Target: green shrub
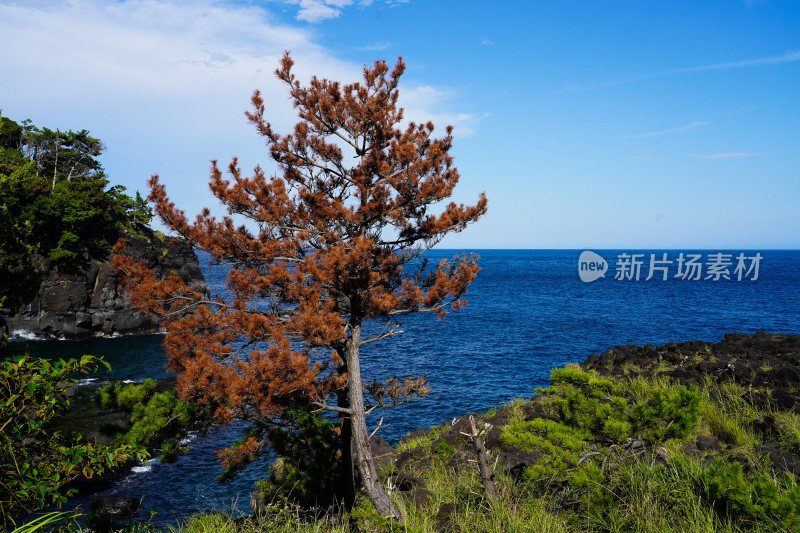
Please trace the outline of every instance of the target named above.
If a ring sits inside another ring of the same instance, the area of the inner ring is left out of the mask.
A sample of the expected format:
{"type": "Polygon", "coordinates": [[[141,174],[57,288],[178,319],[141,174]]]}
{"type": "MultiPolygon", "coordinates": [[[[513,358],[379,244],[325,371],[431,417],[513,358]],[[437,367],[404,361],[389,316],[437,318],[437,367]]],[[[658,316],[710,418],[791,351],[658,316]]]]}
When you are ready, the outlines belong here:
{"type": "Polygon", "coordinates": [[[135,446],[162,446],[162,461],[174,460],[176,454],[182,452],[183,448],[177,445],[177,441],[185,435],[185,425],[198,418],[205,417],[205,413],[200,413],[194,404],[181,401],[174,390],[168,390],[162,393],[155,393],[155,380],[147,379],[142,383],[122,386],[116,382],[103,387],[95,393],[94,398],[97,404],[106,409],[118,409],[130,414],[129,425],[124,428],[116,428],[116,439],[120,442],[135,446]]]}
{"type": "Polygon", "coordinates": [[[702,399],[702,395],[696,386],[692,386],[688,389],[679,385],[674,387],[654,390],[647,402],[638,402],[630,412],[629,417],[633,434],[641,434],[644,439],[652,443],[660,442],[672,438],[683,438],[696,429],[699,423],[698,415],[702,399]]]}
{"type": "MultiPolygon", "coordinates": [[[[294,431],[280,428],[272,428],[269,433],[269,440],[272,448],[282,460],[270,469],[270,480],[261,483],[260,488],[270,498],[279,498],[307,509],[323,507],[342,501],[345,483],[341,466],[340,437],[339,426],[327,419],[318,411],[293,411],[286,413],[296,422],[294,431]]],[[[224,475],[225,480],[256,458],[257,454],[240,458],[237,454],[237,444],[247,445],[248,437],[257,435],[249,432],[240,442],[231,447],[228,457],[233,457],[224,475]]]]}
{"type": "Polygon", "coordinates": [[[79,435],[47,431],[47,425],[69,401],[65,394],[65,384],[75,383],[72,374],[94,372],[101,364],[109,366],[99,358],[87,355],[78,360],[53,362],[24,355],[0,363],[0,479],[0,529],[12,524],[15,517],[48,505],[61,505],[75,489],[63,490],[65,485],[79,476],[91,477],[128,461],[146,455],[143,450],[125,445],[116,449],[87,442],[79,435]]]}
{"type": "Polygon", "coordinates": [[[449,459],[455,452],[455,447],[452,445],[450,445],[443,441],[440,441],[437,445],[435,449],[435,453],[440,459],[445,460],[449,459]]]}
{"type": "Polygon", "coordinates": [[[116,407],[130,412],[136,404],[142,403],[147,396],[154,390],[155,386],[154,380],[147,378],[142,384],[138,385],[130,384],[118,391],[116,398],[116,407]]]}
{"type": "Polygon", "coordinates": [[[537,464],[530,468],[526,474],[533,478],[563,474],[569,466],[575,465],[579,459],[579,454],[586,446],[586,441],[591,435],[585,430],[576,429],[552,420],[539,418],[529,421],[514,419],[502,430],[500,437],[502,441],[521,450],[529,452],[537,451],[543,454],[542,458],[537,464]]]}
{"type": "Polygon", "coordinates": [[[563,423],[571,427],[585,429],[613,443],[622,443],[632,436],[640,436],[653,444],[671,438],[682,438],[694,430],[699,422],[698,414],[703,396],[695,386],[687,390],[684,386],[658,383],[649,383],[639,380],[634,385],[598,378],[594,372],[584,370],[572,365],[553,370],[551,376],[552,386],[548,389],[536,389],[544,398],[543,404],[559,417],[563,423]],[[639,395],[632,398],[635,403],[632,408],[624,394],[631,395],[634,390],[639,395]]]}
{"type": "Polygon", "coordinates": [[[745,476],[741,463],[737,462],[727,463],[718,457],[703,473],[703,496],[718,512],[740,520],[756,523],[771,520],[791,528],[800,527],[800,489],[793,475],[788,474],[777,480],[763,470],[754,470],[745,476]]]}
{"type": "Polygon", "coordinates": [[[98,406],[102,407],[104,409],[115,409],[118,405],[117,398],[120,392],[121,387],[118,382],[114,382],[99,389],[94,395],[94,399],[98,406]]]}

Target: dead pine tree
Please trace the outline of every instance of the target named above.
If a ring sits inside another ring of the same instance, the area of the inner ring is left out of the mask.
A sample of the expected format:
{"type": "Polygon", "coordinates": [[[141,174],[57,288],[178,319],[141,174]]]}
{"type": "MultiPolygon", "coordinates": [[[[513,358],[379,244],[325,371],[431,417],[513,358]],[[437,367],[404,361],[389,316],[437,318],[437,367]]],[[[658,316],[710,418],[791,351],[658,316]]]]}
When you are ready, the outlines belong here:
{"type": "Polygon", "coordinates": [[[475,449],[478,463],[481,480],[488,500],[493,501],[497,500],[497,496],[495,486],[493,480],[494,476],[489,467],[483,441],[477,428],[475,422],[474,417],[471,413],[468,417],[470,425],[470,433],[461,432],[461,434],[470,438],[475,449]]]}
{"type": "Polygon", "coordinates": [[[142,309],[163,315],[167,334],[164,342],[171,367],[179,373],[178,386],[181,396],[213,407],[219,420],[243,419],[257,430],[222,456],[231,464],[249,461],[268,449],[271,428],[292,423],[286,413],[303,406],[335,411],[341,419],[341,456],[347,470],[352,442],[364,490],[381,516],[400,516],[379,481],[369,442],[365,416],[374,409],[403,403],[428,391],[424,378],[391,379],[366,386],[362,379],[360,348],[400,333],[398,318],[407,313],[431,312],[442,316],[465,305],[463,296],[479,270],[475,256],[461,256],[429,266],[422,255],[449,233],[461,231],[487,211],[483,193],[473,206],[446,202],[460,178],[451,156],[452,128],[436,139],[433,123],[401,125],[403,110],[397,106],[398,82],[406,66],[400,59],[391,70],[383,60],[363,69],[362,82],[346,84],[314,77],[306,87],[292,73],[293,61],[287,52],[275,74],[285,83],[299,119],[290,134],[279,134],[265,118],[266,104],[257,90],[252,97],[253,108],[246,115],[266,144],[278,170],[270,177],[258,166],[246,177],[234,159],[225,173],[212,161],[210,189],[228,212],[218,219],[206,208],[192,221],[170,201],[158,175],[151,177],[149,198],[163,223],[198,249],[208,251],[216,262],[230,265],[227,283],[231,298],[208,300],[175,277],[159,282],[147,268],[124,255],[124,244],[119,244],[115,264],[123,274],[133,302],[142,309]],[[384,325],[376,333],[367,335],[363,327],[367,321],[384,325]]]}

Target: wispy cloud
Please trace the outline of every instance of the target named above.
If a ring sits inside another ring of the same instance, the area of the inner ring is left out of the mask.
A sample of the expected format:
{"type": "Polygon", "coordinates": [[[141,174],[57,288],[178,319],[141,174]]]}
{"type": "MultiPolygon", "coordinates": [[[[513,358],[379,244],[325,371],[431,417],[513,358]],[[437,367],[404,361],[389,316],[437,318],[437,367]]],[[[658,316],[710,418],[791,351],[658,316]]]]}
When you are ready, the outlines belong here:
{"type": "Polygon", "coordinates": [[[683,126],[662,130],[654,131],[638,134],[621,137],[622,138],[644,138],[672,134],[705,126],[711,123],[710,122],[704,121],[696,121],[683,126]]]}
{"type": "MultiPolygon", "coordinates": [[[[300,6],[296,19],[314,23],[333,18],[337,18],[341,13],[343,8],[350,6],[354,4],[354,0],[286,0],[288,3],[300,6]]],[[[373,0],[361,0],[357,3],[362,6],[369,6],[373,0]]]]}
{"type": "Polygon", "coordinates": [[[479,122],[489,115],[477,115],[469,113],[453,111],[451,102],[455,95],[451,89],[428,86],[419,86],[413,88],[400,91],[399,103],[405,110],[405,121],[425,122],[432,121],[436,127],[437,133],[441,134],[446,126],[450,125],[454,127],[454,137],[466,137],[474,134],[479,122]]]}
{"type": "Polygon", "coordinates": [[[300,9],[297,15],[297,19],[313,23],[332,18],[336,18],[341,14],[340,10],[328,5],[324,1],[310,0],[301,0],[300,5],[300,9]]]}
{"type": "MultiPolygon", "coordinates": [[[[280,132],[289,129],[298,118],[287,97],[286,88],[273,74],[285,49],[291,50],[298,79],[305,84],[313,75],[347,82],[361,80],[363,64],[343,60],[315,42],[313,33],[303,24],[278,23],[267,7],[235,5],[227,1],[207,0],[162,3],[149,0],[80,0],[10,4],[0,0],[0,50],[20,50],[20,43],[25,43],[24,53],[8,53],[1,59],[0,91],[3,114],[16,121],[30,118],[37,124],[60,129],[88,129],[110,147],[101,160],[114,181],[134,190],[142,190],[146,177],[158,171],[171,186],[172,199],[192,213],[216,201],[206,193],[208,159],[239,156],[244,170],[265,159],[263,143],[243,116],[253,89],[259,88],[267,105],[267,116],[280,132]]],[[[460,135],[473,131],[479,119],[453,105],[448,88],[415,87],[404,78],[399,89],[408,119],[431,120],[438,125],[453,124],[460,135]]]]}
{"type": "Polygon", "coordinates": [[[698,159],[719,159],[740,158],[757,157],[761,157],[766,155],[765,153],[757,152],[731,152],[727,153],[705,154],[692,154],[691,156],[698,159]]]}
{"type": "Polygon", "coordinates": [[[766,57],[739,61],[720,63],[708,65],[678,69],[664,71],[652,74],[652,76],[664,76],[668,75],[702,71],[734,69],[764,65],[779,64],[800,61],[800,50],[791,51],[779,56],[766,57]]]}
{"type": "Polygon", "coordinates": [[[356,47],[356,49],[364,51],[380,51],[388,49],[391,45],[391,42],[387,41],[383,41],[381,42],[377,42],[367,45],[356,47]]]}
{"type": "Polygon", "coordinates": [[[565,92],[572,92],[595,89],[610,87],[652,79],[697,72],[720,70],[726,70],[789,63],[800,61],[800,50],[793,50],[780,55],[737,61],[719,63],[683,68],[657,71],[623,79],[600,82],[578,83],[569,83],[564,86],[565,92]]]}
{"type": "Polygon", "coordinates": [[[479,44],[485,46],[492,46],[495,44],[490,40],[486,39],[482,39],[479,44]]]}

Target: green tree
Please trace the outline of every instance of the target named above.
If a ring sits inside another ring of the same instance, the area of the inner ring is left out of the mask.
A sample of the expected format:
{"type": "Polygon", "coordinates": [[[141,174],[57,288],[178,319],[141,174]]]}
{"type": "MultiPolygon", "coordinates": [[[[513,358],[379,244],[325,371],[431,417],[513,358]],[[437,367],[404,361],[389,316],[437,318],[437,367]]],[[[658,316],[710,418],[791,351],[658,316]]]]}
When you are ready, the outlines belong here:
{"type": "Polygon", "coordinates": [[[62,132],[34,126],[28,120],[20,124],[0,115],[0,273],[4,282],[0,287],[0,304],[10,309],[31,300],[38,289],[41,272],[48,267],[47,261],[56,261],[63,270],[79,266],[86,257],[105,258],[114,242],[123,235],[139,233],[152,217],[152,211],[138,192],[132,199],[121,185],[109,187],[109,182],[97,158],[105,148],[102,142],[91,136],[87,130],[62,132]]]}

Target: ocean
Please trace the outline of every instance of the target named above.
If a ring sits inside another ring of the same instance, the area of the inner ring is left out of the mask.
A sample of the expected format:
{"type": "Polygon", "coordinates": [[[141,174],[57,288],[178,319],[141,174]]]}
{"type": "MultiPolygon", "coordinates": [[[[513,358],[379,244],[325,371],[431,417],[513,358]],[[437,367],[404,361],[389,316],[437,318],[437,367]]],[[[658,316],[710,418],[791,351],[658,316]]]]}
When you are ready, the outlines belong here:
{"type": "MultiPolygon", "coordinates": [[[[800,251],[739,250],[594,250],[607,264],[604,277],[585,283],[579,275],[580,250],[476,250],[482,270],[467,292],[468,306],[441,319],[429,313],[401,317],[403,334],[362,348],[362,368],[365,380],[427,374],[432,389],[427,397],[371,415],[369,423],[374,427],[381,416],[385,418],[379,434],[392,443],[417,427],[428,428],[469,412],[484,411],[513,400],[532,396],[536,387],[547,385],[550,368],[583,361],[587,355],[625,344],[654,345],[692,340],[720,341],[725,333],[765,331],[800,334],[800,251]],[[690,264],[699,265],[700,273],[689,268],[690,264]]],[[[265,462],[252,465],[231,482],[219,483],[215,478],[222,471],[214,453],[240,436],[244,427],[233,424],[192,440],[192,449],[174,464],[146,464],[99,495],[144,497],[139,517],[146,521],[154,510],[153,525],[173,524],[192,513],[214,509],[246,513],[254,482],[268,476],[265,462]]],[[[104,357],[112,366],[112,372],[94,376],[99,380],[111,378],[140,380],[167,376],[161,335],[132,336],[74,341],[32,339],[24,334],[13,336],[7,354],[28,350],[32,355],[64,358],[87,353],[104,357]]],[[[208,256],[201,255],[201,264],[212,291],[224,292],[225,267],[208,265],[208,256]]],[[[433,250],[427,253],[432,262],[471,250],[433,250]]],[[[66,507],[87,509],[88,496],[73,499],[66,507]]],[[[584,279],[601,267],[599,259],[593,267],[584,264],[584,279]]]]}

